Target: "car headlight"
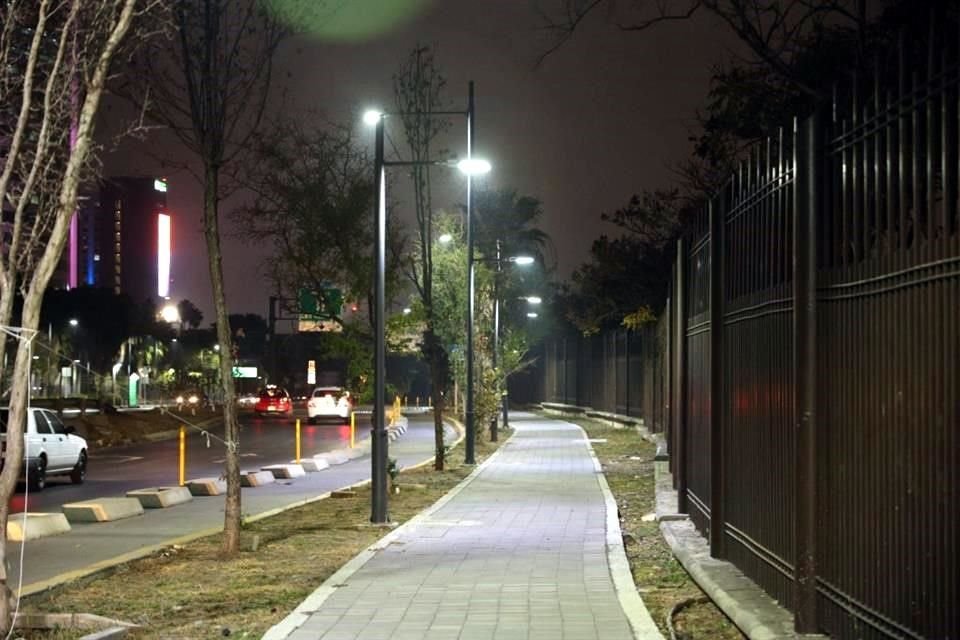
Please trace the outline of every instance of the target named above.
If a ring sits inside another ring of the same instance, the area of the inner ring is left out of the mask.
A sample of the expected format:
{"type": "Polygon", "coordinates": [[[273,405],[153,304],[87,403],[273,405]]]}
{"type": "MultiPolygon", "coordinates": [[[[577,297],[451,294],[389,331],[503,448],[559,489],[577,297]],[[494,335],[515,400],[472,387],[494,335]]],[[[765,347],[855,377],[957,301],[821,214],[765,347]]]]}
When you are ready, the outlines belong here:
{"type": "Polygon", "coordinates": [[[183,404],[184,402],[184,398],[182,395],[176,397],[175,402],[178,404],[183,404]]]}
{"type": "Polygon", "coordinates": [[[190,404],[197,404],[199,401],[199,397],[196,395],[191,395],[188,400],[190,404]]]}

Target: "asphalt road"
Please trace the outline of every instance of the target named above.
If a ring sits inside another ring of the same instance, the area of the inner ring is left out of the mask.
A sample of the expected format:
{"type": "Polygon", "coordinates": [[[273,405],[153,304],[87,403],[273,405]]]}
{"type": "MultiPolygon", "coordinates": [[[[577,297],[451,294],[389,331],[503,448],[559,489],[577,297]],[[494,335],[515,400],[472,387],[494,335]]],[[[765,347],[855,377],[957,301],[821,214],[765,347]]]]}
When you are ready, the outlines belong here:
{"type": "MultiPolygon", "coordinates": [[[[83,485],[73,485],[68,476],[49,476],[47,488],[40,492],[26,493],[22,484],[11,502],[11,512],[30,511],[59,511],[62,504],[110,495],[123,495],[126,491],[148,487],[168,486],[178,483],[179,439],[174,438],[156,442],[104,449],[90,448],[88,474],[83,485]]],[[[297,409],[291,418],[269,416],[261,418],[250,412],[241,412],[241,456],[243,468],[255,469],[265,465],[290,462],[295,456],[295,418],[301,418],[301,456],[305,457],[349,446],[350,424],[332,420],[316,425],[308,425],[305,409],[297,409]]],[[[186,479],[221,475],[225,456],[222,422],[209,427],[210,439],[196,429],[188,429],[186,441],[186,479]]],[[[359,439],[369,436],[369,416],[358,416],[355,438],[359,439]]]]}
{"type": "MultiPolygon", "coordinates": [[[[8,542],[7,553],[9,584],[14,591],[27,594],[94,572],[101,568],[140,556],[189,537],[222,530],[224,495],[208,497],[196,497],[190,502],[166,509],[149,509],[143,515],[112,522],[73,524],[70,532],[20,543],[8,542]]],[[[247,517],[304,503],[333,490],[370,480],[371,457],[367,455],[294,480],[283,480],[257,488],[244,488],[242,492],[242,511],[247,517]]],[[[433,452],[433,424],[428,416],[410,417],[408,431],[389,445],[389,456],[397,460],[402,469],[431,459],[433,452]]],[[[125,495],[121,487],[144,488],[158,485],[141,476],[130,477],[134,462],[120,462],[114,457],[113,469],[107,466],[91,474],[92,480],[83,487],[89,497],[113,497],[125,495]],[[111,474],[118,474],[121,478],[110,481],[111,474]]],[[[289,461],[291,456],[278,441],[294,442],[284,431],[293,429],[278,421],[250,422],[245,430],[245,450],[253,451],[256,431],[271,454],[257,451],[258,459],[250,468],[276,461],[289,461]]],[[[304,452],[312,451],[311,447],[335,447],[345,442],[338,427],[318,426],[312,438],[304,438],[304,452]]],[[[40,494],[53,505],[64,502],[64,497],[78,487],[53,485],[40,494]]],[[[223,455],[212,448],[205,455],[195,455],[198,470],[221,470],[215,463],[223,455]]],[[[164,471],[166,480],[176,480],[176,469],[164,471]]],[[[449,442],[455,435],[450,428],[449,442]]],[[[30,511],[41,511],[32,505],[30,511]]],[[[116,449],[110,455],[120,455],[116,449]]],[[[43,508],[49,512],[57,508],[43,508]]]]}

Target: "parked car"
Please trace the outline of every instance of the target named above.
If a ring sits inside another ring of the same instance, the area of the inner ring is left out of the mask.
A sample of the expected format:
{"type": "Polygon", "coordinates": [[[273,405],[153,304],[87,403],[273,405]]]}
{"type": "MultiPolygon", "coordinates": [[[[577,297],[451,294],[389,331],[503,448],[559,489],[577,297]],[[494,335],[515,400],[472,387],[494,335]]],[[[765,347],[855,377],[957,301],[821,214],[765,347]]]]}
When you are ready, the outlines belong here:
{"type": "Polygon", "coordinates": [[[259,415],[275,414],[292,415],[293,409],[292,401],[288,392],[284,389],[275,385],[269,385],[260,391],[258,399],[254,407],[255,412],[259,415]]]}
{"type": "MultiPolygon", "coordinates": [[[[80,484],[85,480],[88,462],[88,449],[86,440],[74,434],[74,428],[64,424],[54,411],[33,407],[27,409],[27,423],[24,432],[24,463],[21,473],[27,482],[29,489],[37,491],[44,489],[48,475],[68,475],[73,483],[80,484]]],[[[6,450],[6,439],[9,411],[6,407],[0,410],[0,456],[5,458],[6,450]]]]}
{"type": "Polygon", "coordinates": [[[307,403],[308,422],[312,424],[316,422],[321,418],[336,418],[345,419],[349,418],[353,403],[350,392],[340,387],[317,387],[313,392],[307,403]]]}

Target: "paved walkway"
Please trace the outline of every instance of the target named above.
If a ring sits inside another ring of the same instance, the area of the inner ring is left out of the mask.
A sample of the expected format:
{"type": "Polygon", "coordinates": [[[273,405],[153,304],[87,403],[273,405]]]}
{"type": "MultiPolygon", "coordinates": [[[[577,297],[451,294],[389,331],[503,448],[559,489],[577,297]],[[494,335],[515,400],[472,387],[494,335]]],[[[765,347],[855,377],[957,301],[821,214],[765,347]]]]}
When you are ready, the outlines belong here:
{"type": "Polygon", "coordinates": [[[583,431],[571,423],[512,412],[513,437],[467,479],[427,511],[392,532],[345,565],[263,638],[271,640],[501,640],[624,640],[661,638],[636,592],[624,554],[615,504],[583,431]]]}

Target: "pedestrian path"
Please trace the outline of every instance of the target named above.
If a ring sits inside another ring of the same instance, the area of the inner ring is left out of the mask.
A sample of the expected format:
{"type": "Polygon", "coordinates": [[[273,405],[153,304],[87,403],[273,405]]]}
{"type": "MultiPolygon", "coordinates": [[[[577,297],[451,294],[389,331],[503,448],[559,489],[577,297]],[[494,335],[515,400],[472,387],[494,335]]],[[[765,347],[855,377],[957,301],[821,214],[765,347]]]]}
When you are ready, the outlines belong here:
{"type": "Polygon", "coordinates": [[[661,638],[636,592],[624,554],[615,505],[584,433],[577,425],[524,413],[511,413],[515,435],[453,491],[428,510],[392,532],[343,567],[312,594],[293,613],[263,636],[269,640],[622,640],[661,638]]]}

